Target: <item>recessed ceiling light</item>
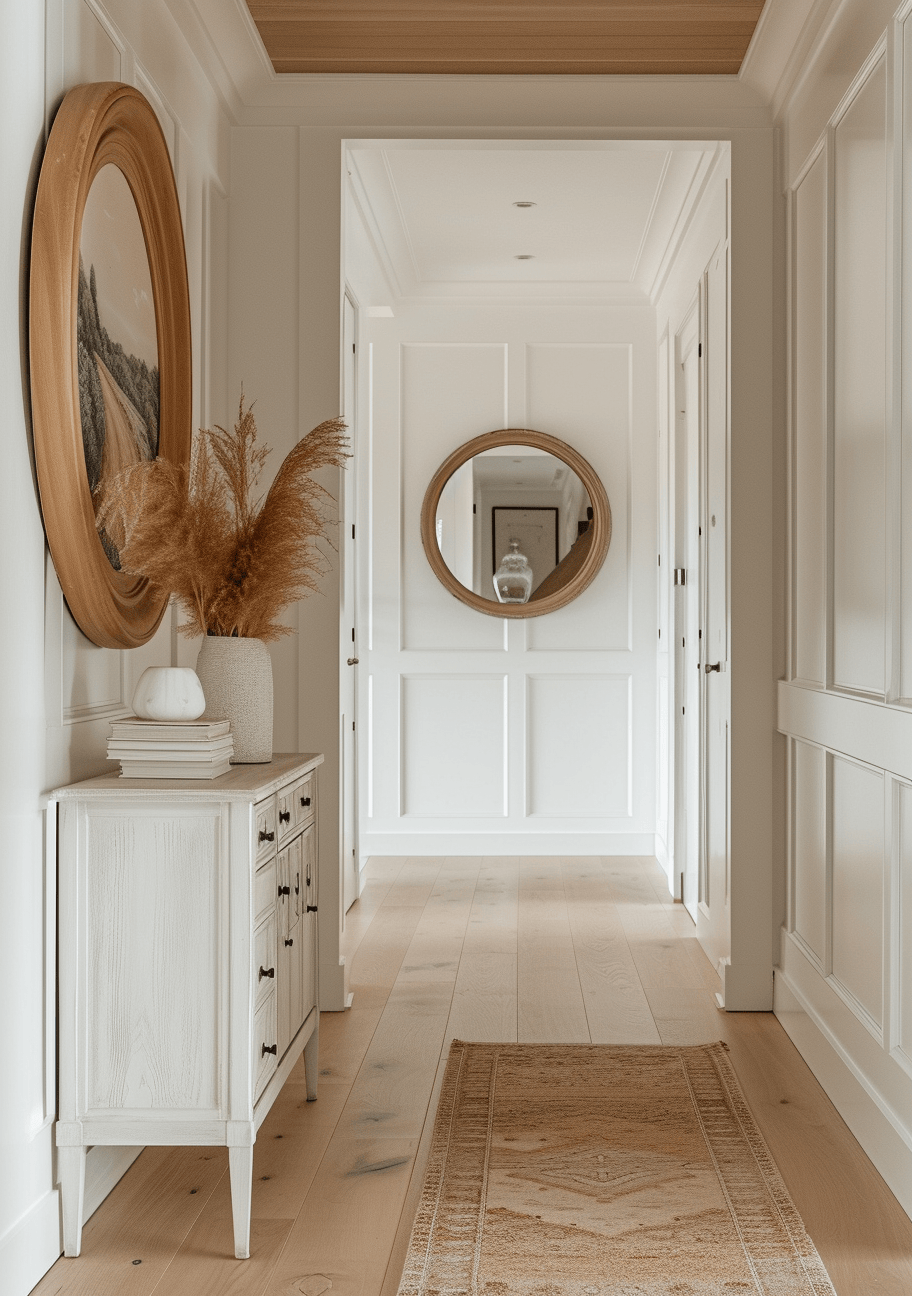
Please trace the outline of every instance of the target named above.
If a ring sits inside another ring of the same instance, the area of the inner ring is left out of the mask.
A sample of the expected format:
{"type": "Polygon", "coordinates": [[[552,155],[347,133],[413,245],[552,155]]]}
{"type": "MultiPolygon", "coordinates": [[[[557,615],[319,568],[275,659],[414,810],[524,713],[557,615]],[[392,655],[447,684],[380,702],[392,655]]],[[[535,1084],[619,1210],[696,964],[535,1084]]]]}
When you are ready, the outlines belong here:
{"type": "Polygon", "coordinates": [[[517,254],[514,259],[520,260],[522,261],[534,259],[534,254],[517,254]]]}
{"type": "Polygon", "coordinates": [[[512,206],[519,208],[530,208],[538,205],[535,202],[527,200],[522,200],[513,202],[512,206]]]}

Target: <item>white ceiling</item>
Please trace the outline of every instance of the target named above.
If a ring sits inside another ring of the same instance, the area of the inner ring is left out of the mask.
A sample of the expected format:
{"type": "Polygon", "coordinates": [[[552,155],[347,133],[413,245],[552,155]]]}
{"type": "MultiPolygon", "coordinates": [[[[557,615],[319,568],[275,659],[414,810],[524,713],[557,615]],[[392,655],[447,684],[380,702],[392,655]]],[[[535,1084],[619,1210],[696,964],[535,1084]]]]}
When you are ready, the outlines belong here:
{"type": "Polygon", "coordinates": [[[717,146],[643,141],[558,144],[470,141],[358,141],[349,147],[348,168],[352,193],[395,297],[498,295],[599,295],[634,290],[653,296],[662,277],[670,246],[697,204],[717,146]],[[517,209],[518,200],[536,205],[517,209]]]}

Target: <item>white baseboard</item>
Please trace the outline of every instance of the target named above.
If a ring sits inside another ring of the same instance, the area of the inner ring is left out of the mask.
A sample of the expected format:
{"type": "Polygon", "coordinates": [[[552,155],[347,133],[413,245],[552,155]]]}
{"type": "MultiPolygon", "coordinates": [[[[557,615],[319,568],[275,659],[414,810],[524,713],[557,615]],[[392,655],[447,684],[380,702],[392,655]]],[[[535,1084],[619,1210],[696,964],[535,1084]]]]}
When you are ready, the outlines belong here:
{"type": "Polygon", "coordinates": [[[525,832],[360,833],[360,843],[363,856],[473,856],[477,855],[536,856],[542,855],[575,856],[601,855],[614,856],[654,856],[656,840],[654,833],[566,833],[537,830],[525,832]]]}
{"type": "MultiPolygon", "coordinates": [[[[0,1241],[0,1291],[5,1296],[27,1296],[62,1253],[62,1236],[59,1191],[55,1188],[48,1191],[0,1241]]],[[[142,1147],[93,1147],[86,1157],[85,1221],[91,1216],[142,1151],[142,1147]]]]}
{"type": "MultiPolygon", "coordinates": [[[[774,1013],[829,1098],[906,1213],[912,1217],[912,1148],[897,1123],[896,1111],[873,1086],[870,1078],[841,1044],[823,1018],[786,970],[776,969],[774,977],[774,1013]]],[[[871,1050],[879,1047],[869,1036],[871,1050]]]]}
{"type": "Polygon", "coordinates": [[[15,1226],[0,1239],[0,1290],[7,1296],[27,1296],[57,1259],[62,1251],[59,1192],[54,1188],[38,1201],[15,1226]]]}

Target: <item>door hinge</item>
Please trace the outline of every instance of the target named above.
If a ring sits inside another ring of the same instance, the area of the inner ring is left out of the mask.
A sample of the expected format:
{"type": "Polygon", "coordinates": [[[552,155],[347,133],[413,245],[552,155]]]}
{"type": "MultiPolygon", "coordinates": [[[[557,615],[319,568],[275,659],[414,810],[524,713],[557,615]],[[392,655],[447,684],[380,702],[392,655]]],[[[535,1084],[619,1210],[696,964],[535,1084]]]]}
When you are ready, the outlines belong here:
{"type": "Polygon", "coordinates": [[[354,732],[355,728],[355,721],[353,721],[352,724],[352,729],[354,732]]]}
{"type": "Polygon", "coordinates": [[[661,556],[659,553],[658,558],[658,567],[661,567],[661,556]]]}
{"type": "Polygon", "coordinates": [[[354,541],[356,531],[355,526],[353,523],[351,529],[352,537],[351,537],[354,541]]]}
{"type": "Polygon", "coordinates": [[[353,644],[355,641],[355,627],[352,627],[351,637],[353,644]]]}
{"type": "Polygon", "coordinates": [[[686,568],[674,568],[673,584],[676,586],[682,586],[686,585],[686,568]]]}
{"type": "Polygon", "coordinates": [[[698,345],[698,358],[702,358],[703,350],[703,345],[701,341],[698,345]]]}

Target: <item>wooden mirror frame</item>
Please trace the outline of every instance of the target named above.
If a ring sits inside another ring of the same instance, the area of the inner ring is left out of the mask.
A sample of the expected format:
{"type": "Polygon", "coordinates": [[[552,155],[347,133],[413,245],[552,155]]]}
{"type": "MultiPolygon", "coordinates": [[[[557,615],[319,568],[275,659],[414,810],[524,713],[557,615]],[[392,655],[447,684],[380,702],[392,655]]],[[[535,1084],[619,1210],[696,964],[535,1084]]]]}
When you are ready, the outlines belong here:
{"type": "Polygon", "coordinates": [[[30,284],[30,355],[32,415],[38,484],[47,539],[66,602],[81,631],[96,645],[115,649],[140,647],[156,632],[170,595],[153,588],[147,579],[120,573],[111,566],[97,533],[82,438],[77,357],[77,313],[80,242],[85,204],[96,173],[107,164],[117,165],[130,187],[145,241],[155,309],[160,387],[159,455],[182,464],[190,459],[192,414],[191,326],[186,261],[180,210],[168,148],[154,110],[142,94],[126,84],[107,82],[78,86],[66,95],[56,116],[41,169],[33,223],[30,284]]]}
{"type": "Polygon", "coordinates": [[[566,443],[548,434],[525,428],[507,428],[478,436],[461,446],[446,459],[432,479],[425,494],[421,514],[421,537],[426,556],[434,573],[451,594],[467,605],[485,614],[503,618],[528,618],[552,612],[570,603],[592,582],[603,564],[610,544],[612,525],[610,505],[604,486],[592,466],[566,443]],[[564,587],[540,599],[522,604],[504,604],[482,597],[459,582],[444,561],[437,542],[436,527],[437,506],[444,487],[454,472],[483,451],[505,445],[523,445],[542,450],[558,458],[575,472],[587,491],[593,512],[593,539],[584,561],[564,587]]]}

